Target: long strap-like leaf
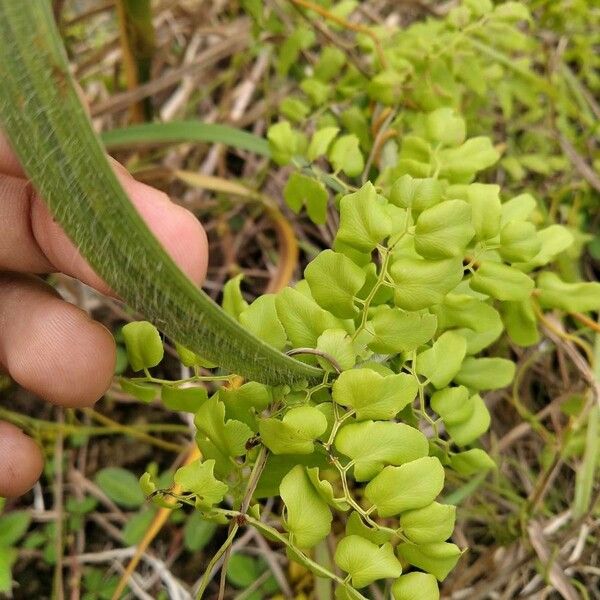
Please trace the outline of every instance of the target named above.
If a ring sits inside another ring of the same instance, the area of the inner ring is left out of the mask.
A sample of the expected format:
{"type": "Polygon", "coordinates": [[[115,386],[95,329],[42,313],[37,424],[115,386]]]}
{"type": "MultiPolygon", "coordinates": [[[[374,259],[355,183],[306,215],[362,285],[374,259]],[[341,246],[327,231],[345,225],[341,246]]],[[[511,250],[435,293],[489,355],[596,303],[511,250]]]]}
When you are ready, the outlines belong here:
{"type": "Polygon", "coordinates": [[[293,383],[303,379],[313,380],[321,374],[319,370],[282,354],[249,333],[188,280],[164,251],[145,225],[115,177],[76,93],[60,37],[54,24],[48,0],[0,0],[0,120],[28,175],[46,201],[51,212],[96,272],[130,305],[151,320],[170,337],[225,368],[249,378],[271,384],[293,383]]]}
{"type": "Polygon", "coordinates": [[[242,150],[247,150],[267,157],[271,155],[267,140],[244,130],[221,124],[204,123],[197,120],[189,120],[164,123],[148,123],[138,124],[103,132],[101,138],[105,146],[110,149],[142,144],[181,142],[212,143],[221,143],[242,150]]]}

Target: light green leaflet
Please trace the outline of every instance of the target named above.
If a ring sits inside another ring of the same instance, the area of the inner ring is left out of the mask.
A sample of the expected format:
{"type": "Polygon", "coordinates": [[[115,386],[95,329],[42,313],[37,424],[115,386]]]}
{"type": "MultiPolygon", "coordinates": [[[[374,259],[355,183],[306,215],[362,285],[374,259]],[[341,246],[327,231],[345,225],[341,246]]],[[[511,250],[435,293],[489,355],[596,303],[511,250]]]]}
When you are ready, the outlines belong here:
{"type": "Polygon", "coordinates": [[[454,529],[456,510],[455,506],[434,502],[425,507],[408,511],[401,514],[400,519],[400,525],[404,534],[412,541],[418,544],[429,543],[447,540],[451,535],[454,529]]]}
{"type": "Polygon", "coordinates": [[[329,250],[324,250],[305,269],[305,278],[310,287],[312,295],[319,305],[336,316],[342,318],[353,318],[358,312],[354,302],[354,298],[365,283],[366,273],[348,257],[343,254],[329,250]]]}
{"type": "Polygon", "coordinates": [[[225,313],[205,294],[194,286],[167,255],[141,219],[118,182],[94,133],[73,85],[63,47],[48,2],[17,3],[11,0],[0,0],[0,117],[3,127],[28,175],[46,201],[51,212],[95,271],[134,309],[142,313],[169,336],[191,350],[232,371],[257,380],[275,384],[318,378],[320,371],[284,355],[256,338],[225,313]]]}
{"type": "Polygon", "coordinates": [[[335,446],[337,450],[354,461],[354,476],[357,481],[369,481],[387,465],[401,465],[426,456],[428,452],[428,443],[424,435],[418,430],[403,423],[376,421],[365,421],[358,423],[351,423],[342,427],[335,438],[335,446]]]}
{"type": "Polygon", "coordinates": [[[370,541],[356,535],[351,535],[343,538],[338,542],[334,558],[337,565],[351,576],[353,587],[361,588],[379,579],[392,578],[398,577],[402,572],[401,564],[394,554],[392,546],[388,543],[378,546],[370,541]]]}
{"type": "Polygon", "coordinates": [[[434,575],[439,581],[443,581],[454,567],[458,561],[461,555],[461,551],[455,544],[444,542],[436,542],[432,543],[419,545],[405,543],[398,545],[398,553],[409,563],[434,575]]]}
{"type": "Polygon", "coordinates": [[[416,223],[414,244],[416,251],[425,258],[435,260],[455,257],[463,254],[467,245],[476,232],[471,224],[471,206],[462,200],[447,200],[423,211],[418,218],[416,223]]]}
{"type": "Polygon", "coordinates": [[[203,403],[195,416],[194,422],[199,432],[207,437],[224,456],[233,457],[242,455],[245,451],[245,445],[247,441],[252,435],[252,431],[245,423],[235,420],[225,420],[225,407],[223,403],[218,400],[217,396],[214,396],[203,403]]]}
{"type": "Polygon", "coordinates": [[[313,485],[303,466],[297,465],[283,478],[279,489],[281,497],[285,503],[286,511],[285,526],[290,533],[295,544],[301,548],[309,548],[315,545],[329,533],[331,527],[332,515],[328,505],[319,494],[313,485]]]}
{"type": "Polygon", "coordinates": [[[530,294],[534,287],[534,281],[525,274],[513,267],[500,263],[488,261],[482,261],[479,267],[471,279],[470,284],[471,288],[476,291],[493,297],[500,300],[511,301],[521,301],[526,299],[530,294]]]}
{"type": "Polygon", "coordinates": [[[193,492],[196,496],[197,505],[202,508],[207,509],[216,504],[222,501],[225,494],[228,490],[228,486],[215,478],[213,473],[215,465],[215,460],[207,460],[205,461],[197,460],[177,470],[175,474],[174,479],[177,484],[181,485],[184,490],[193,492]]]}
{"type": "Polygon", "coordinates": [[[418,390],[418,385],[414,376],[404,373],[396,374],[385,377],[370,369],[361,368],[343,372],[333,384],[332,396],[334,401],[341,405],[355,409],[357,420],[376,419],[388,420],[392,418],[415,398],[418,390]]]}
{"type": "Polygon", "coordinates": [[[316,407],[308,406],[299,406],[288,411],[282,420],[274,418],[261,419],[259,423],[259,430],[262,441],[274,454],[311,454],[314,450],[314,440],[325,432],[327,428],[327,419],[316,407]]]}
{"type": "Polygon", "coordinates": [[[126,324],[122,329],[123,336],[125,341],[128,359],[130,365],[134,371],[139,371],[156,366],[160,363],[164,355],[164,348],[158,330],[150,323],[146,321],[139,321],[126,324]]]}
{"type": "Polygon", "coordinates": [[[452,331],[446,331],[434,343],[432,347],[422,352],[417,356],[416,367],[418,373],[423,375],[429,379],[438,390],[448,385],[459,371],[466,353],[466,340],[460,335],[452,331]]]}
{"type": "Polygon", "coordinates": [[[423,457],[404,464],[398,467],[390,466],[385,467],[365,488],[365,497],[375,506],[380,517],[389,517],[410,509],[420,508],[426,506],[432,502],[442,490],[444,479],[444,470],[439,460],[434,457],[423,457]]]}
{"type": "Polygon", "coordinates": [[[439,600],[439,591],[437,582],[435,576],[428,573],[418,572],[412,572],[398,578],[392,586],[392,595],[395,600],[439,600]]]}
{"type": "Polygon", "coordinates": [[[340,200],[340,224],[336,238],[336,242],[341,242],[361,252],[370,252],[386,237],[391,234],[392,228],[391,219],[377,199],[377,193],[372,183],[368,182],[356,192],[345,196],[340,200]]]}

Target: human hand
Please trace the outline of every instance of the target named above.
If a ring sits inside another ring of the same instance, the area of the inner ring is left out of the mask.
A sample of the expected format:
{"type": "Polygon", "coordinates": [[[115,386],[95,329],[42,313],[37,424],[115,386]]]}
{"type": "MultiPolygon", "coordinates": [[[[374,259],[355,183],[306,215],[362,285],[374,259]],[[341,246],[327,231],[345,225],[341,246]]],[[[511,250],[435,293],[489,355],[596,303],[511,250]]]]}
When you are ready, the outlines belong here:
{"type": "MultiPolygon", "coordinates": [[[[74,277],[108,295],[110,289],[91,269],[56,223],[26,178],[5,137],[0,132],[0,368],[24,388],[55,404],[67,407],[89,406],[99,399],[109,386],[113,375],[116,355],[113,337],[105,327],[91,319],[84,311],[62,300],[54,289],[33,274],[61,272],[74,277]]],[[[192,280],[199,284],[205,277],[208,255],[206,234],[198,221],[188,210],[172,203],[164,193],[134,180],[122,165],[113,160],[115,173],[138,211],[169,254],[192,280]]],[[[25,493],[39,478],[43,465],[42,453],[37,444],[13,425],[0,421],[0,496],[9,497],[25,493]]]]}

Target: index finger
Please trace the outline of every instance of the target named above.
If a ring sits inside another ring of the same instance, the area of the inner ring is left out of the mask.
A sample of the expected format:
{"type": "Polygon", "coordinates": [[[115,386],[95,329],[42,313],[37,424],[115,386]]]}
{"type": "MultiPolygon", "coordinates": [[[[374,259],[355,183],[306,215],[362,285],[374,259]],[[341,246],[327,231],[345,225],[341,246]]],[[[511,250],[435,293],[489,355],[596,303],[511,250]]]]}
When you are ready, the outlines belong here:
{"type": "MultiPolygon", "coordinates": [[[[96,274],[81,256],[73,244],[54,220],[39,195],[33,193],[25,180],[19,177],[23,172],[5,137],[0,134],[0,190],[3,194],[0,201],[7,210],[0,210],[4,218],[0,220],[0,240],[5,240],[0,246],[0,269],[42,272],[56,270],[75,277],[104,293],[110,293],[108,286],[96,274]]],[[[198,220],[187,210],[171,202],[167,195],[156,189],[136,181],[123,166],[111,159],[116,175],[140,215],[168,253],[192,281],[198,284],[202,282],[206,273],[208,253],[206,235],[198,220]]]]}

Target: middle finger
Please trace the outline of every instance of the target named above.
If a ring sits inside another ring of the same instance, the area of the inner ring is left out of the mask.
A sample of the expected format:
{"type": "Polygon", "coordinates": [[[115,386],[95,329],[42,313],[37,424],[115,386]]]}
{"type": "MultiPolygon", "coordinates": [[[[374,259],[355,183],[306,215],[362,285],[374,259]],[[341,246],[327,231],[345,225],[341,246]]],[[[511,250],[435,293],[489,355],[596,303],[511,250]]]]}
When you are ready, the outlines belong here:
{"type": "Polygon", "coordinates": [[[62,300],[52,288],[35,277],[8,273],[0,273],[0,362],[16,382],[46,400],[69,407],[89,405],[99,399],[109,386],[113,375],[115,360],[115,343],[108,330],[90,318],[84,311],[62,300]]]}

